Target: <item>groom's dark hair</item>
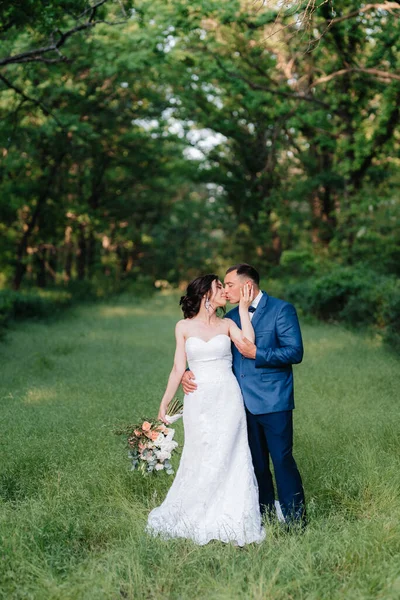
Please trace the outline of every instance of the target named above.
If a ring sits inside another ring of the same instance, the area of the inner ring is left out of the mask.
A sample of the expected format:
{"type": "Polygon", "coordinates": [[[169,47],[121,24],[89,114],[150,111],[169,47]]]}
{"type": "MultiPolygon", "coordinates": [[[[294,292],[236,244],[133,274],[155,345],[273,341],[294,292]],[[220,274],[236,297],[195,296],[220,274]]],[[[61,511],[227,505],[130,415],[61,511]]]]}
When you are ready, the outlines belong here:
{"type": "Polygon", "coordinates": [[[258,287],[259,285],[260,278],[259,274],[255,268],[250,265],[246,263],[240,263],[229,268],[226,272],[226,274],[231,273],[229,272],[237,271],[237,275],[246,277],[252,280],[258,287]]]}

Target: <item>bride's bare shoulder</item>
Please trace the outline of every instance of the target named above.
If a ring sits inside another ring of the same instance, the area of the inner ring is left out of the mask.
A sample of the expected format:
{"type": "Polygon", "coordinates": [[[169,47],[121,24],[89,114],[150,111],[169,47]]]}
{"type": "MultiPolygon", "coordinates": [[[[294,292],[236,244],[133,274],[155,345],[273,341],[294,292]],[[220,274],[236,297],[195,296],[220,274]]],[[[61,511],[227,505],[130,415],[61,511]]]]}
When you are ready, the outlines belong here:
{"type": "Polygon", "coordinates": [[[188,319],[180,319],[176,324],[175,331],[177,335],[182,335],[187,338],[188,333],[193,327],[193,325],[189,322],[192,320],[188,319]]]}

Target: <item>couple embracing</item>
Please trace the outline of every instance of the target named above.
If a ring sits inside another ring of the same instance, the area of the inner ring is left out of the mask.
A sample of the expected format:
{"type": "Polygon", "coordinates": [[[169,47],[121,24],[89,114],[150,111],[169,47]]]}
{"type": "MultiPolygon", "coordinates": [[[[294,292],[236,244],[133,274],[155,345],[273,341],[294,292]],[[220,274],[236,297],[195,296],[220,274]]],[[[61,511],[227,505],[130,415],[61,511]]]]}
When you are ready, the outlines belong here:
{"type": "Polygon", "coordinates": [[[289,527],[294,524],[305,525],[305,502],[301,478],[292,454],[293,437],[292,412],[294,406],[292,365],[301,362],[303,355],[302,339],[296,311],[291,304],[272,297],[259,289],[259,273],[249,264],[238,264],[227,270],[223,285],[216,274],[206,275],[191,282],[180,302],[185,318],[176,324],[176,347],[174,363],[160,407],[159,418],[165,421],[169,405],[181,382],[185,392],[183,418],[185,442],[178,471],[164,502],[150,513],[147,528],[150,533],[170,537],[188,538],[199,544],[205,544],[214,539],[239,545],[262,541],[265,535],[261,520],[264,513],[270,520],[278,515],[289,527]],[[227,301],[238,305],[222,318],[217,315],[217,309],[224,309],[227,301]],[[276,500],[269,459],[273,462],[279,504],[276,500]]]}

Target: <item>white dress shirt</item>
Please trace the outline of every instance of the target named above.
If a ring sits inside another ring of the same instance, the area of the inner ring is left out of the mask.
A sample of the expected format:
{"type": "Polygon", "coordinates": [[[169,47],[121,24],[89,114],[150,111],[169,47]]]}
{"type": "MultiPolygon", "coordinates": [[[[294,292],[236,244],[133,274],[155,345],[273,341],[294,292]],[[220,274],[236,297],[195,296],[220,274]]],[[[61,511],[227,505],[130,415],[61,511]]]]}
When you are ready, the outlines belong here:
{"type": "MultiPolygon", "coordinates": [[[[261,290],[260,290],[257,296],[256,296],[251,304],[252,307],[257,308],[258,305],[261,299],[263,294],[261,290]]],[[[254,312],[250,312],[250,319],[251,321],[255,313],[254,312]]]]}

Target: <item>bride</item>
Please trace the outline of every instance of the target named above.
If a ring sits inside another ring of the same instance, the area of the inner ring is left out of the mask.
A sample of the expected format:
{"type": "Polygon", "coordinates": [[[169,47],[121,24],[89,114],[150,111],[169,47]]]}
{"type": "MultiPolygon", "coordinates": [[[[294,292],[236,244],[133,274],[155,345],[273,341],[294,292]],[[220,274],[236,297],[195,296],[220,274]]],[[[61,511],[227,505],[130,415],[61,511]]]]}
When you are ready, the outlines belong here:
{"type": "Polygon", "coordinates": [[[241,340],[245,337],[254,342],[255,337],[248,310],[253,298],[253,289],[247,286],[242,289],[239,307],[242,330],[231,320],[218,317],[217,309],[225,306],[226,300],[222,284],[216,275],[211,274],[196,279],[189,284],[186,294],[180,302],[185,317],[176,324],[176,347],[174,363],[160,407],[158,417],[165,422],[169,404],[177,390],[188,361],[190,369],[194,373],[198,387],[196,391],[185,396],[183,416],[185,442],[178,471],[164,502],[149,513],[147,529],[151,534],[160,534],[164,537],[178,537],[190,539],[203,546],[213,539],[240,545],[263,540],[265,533],[261,525],[257,482],[255,477],[248,443],[245,410],[239,385],[232,371],[231,341],[241,340]]]}

